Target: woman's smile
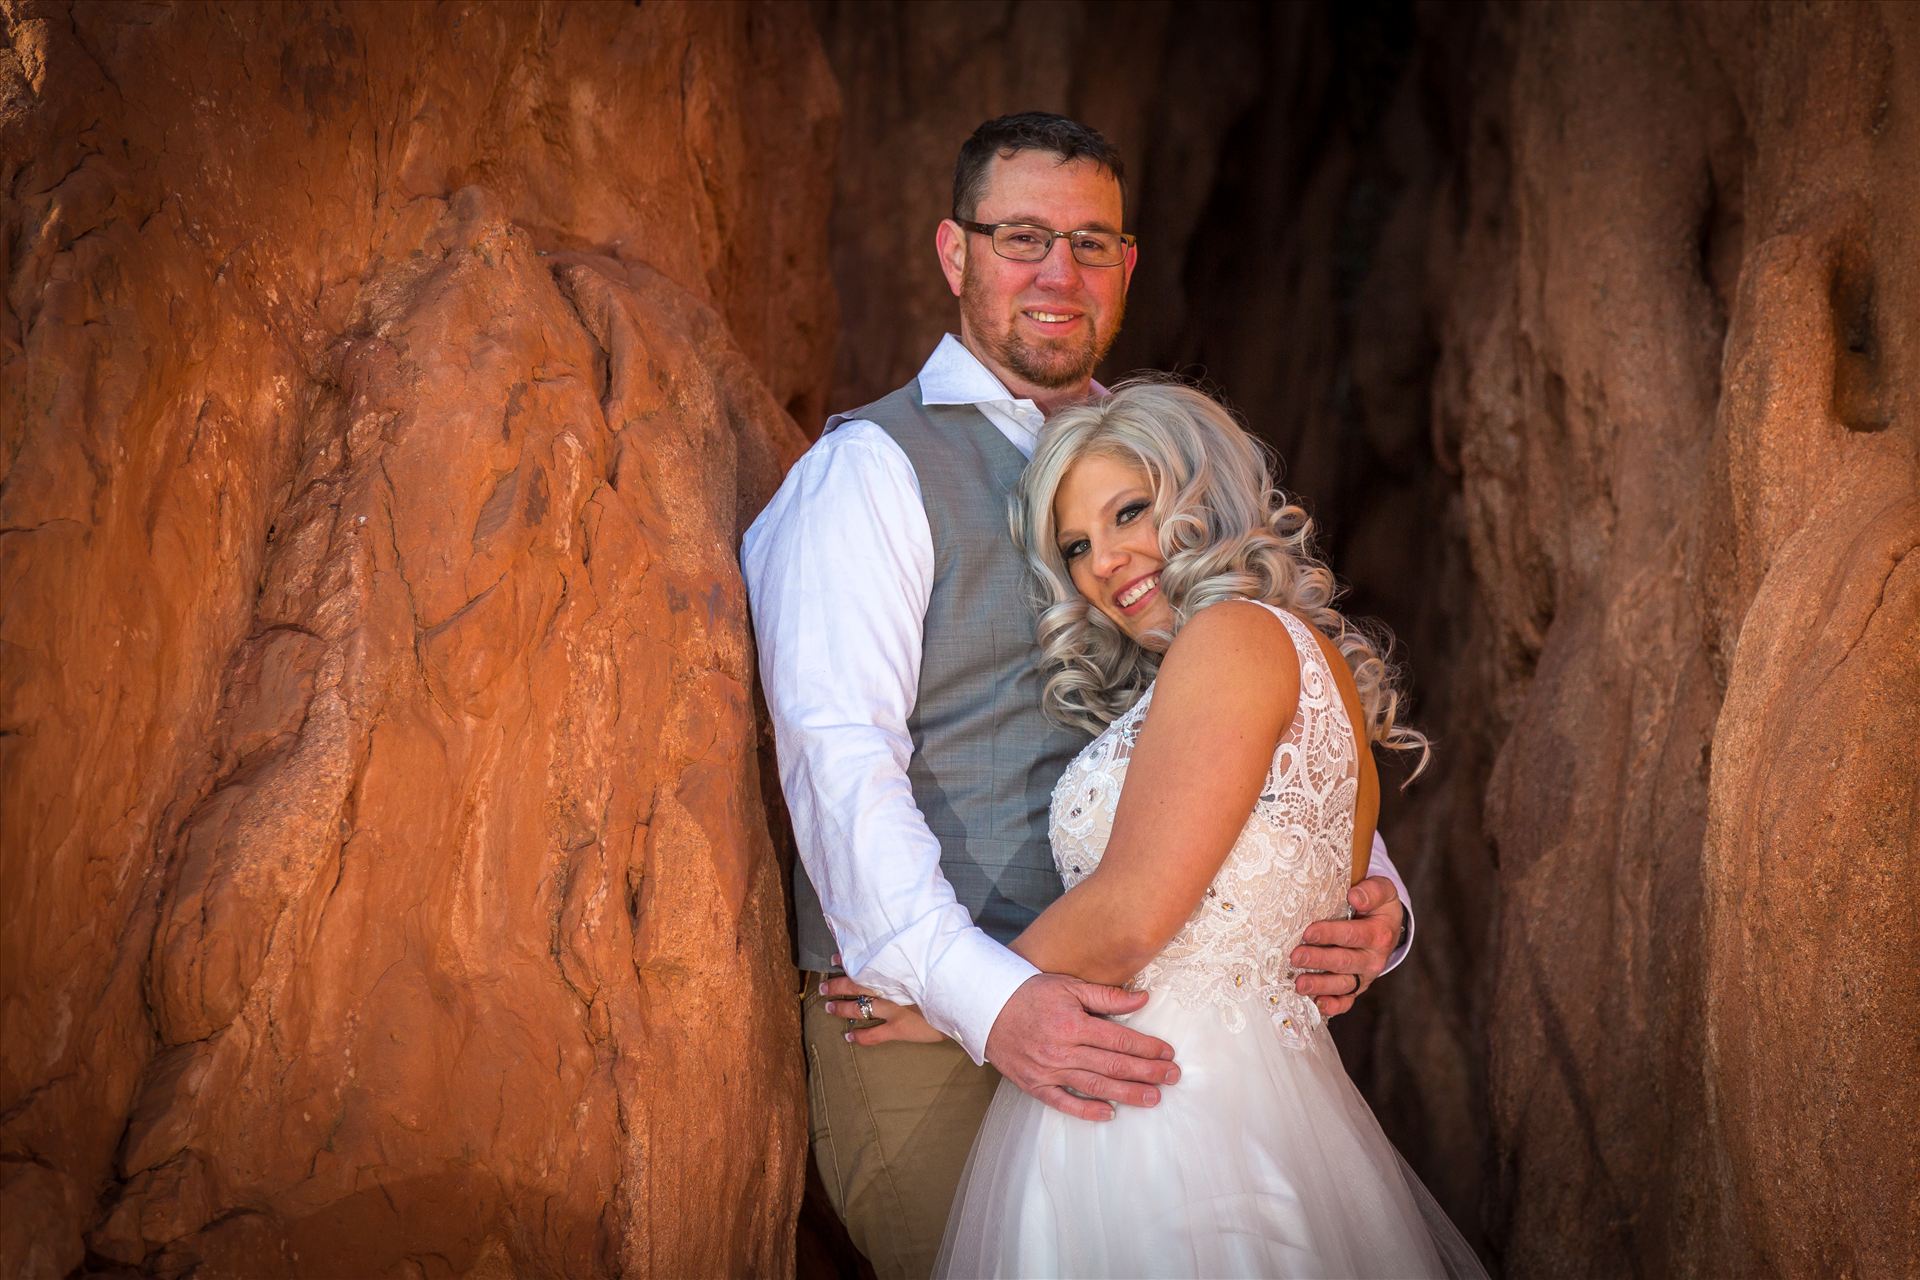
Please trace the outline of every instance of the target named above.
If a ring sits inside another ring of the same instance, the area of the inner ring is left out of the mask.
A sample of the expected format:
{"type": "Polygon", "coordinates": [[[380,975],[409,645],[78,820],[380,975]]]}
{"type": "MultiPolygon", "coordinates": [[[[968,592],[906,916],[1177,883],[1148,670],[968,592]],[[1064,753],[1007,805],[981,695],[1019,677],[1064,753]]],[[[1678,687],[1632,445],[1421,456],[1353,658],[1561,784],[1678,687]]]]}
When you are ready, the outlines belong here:
{"type": "Polygon", "coordinates": [[[1124,611],[1130,612],[1138,605],[1142,603],[1147,595],[1158,587],[1158,573],[1151,573],[1122,589],[1115,597],[1116,604],[1124,611]]]}

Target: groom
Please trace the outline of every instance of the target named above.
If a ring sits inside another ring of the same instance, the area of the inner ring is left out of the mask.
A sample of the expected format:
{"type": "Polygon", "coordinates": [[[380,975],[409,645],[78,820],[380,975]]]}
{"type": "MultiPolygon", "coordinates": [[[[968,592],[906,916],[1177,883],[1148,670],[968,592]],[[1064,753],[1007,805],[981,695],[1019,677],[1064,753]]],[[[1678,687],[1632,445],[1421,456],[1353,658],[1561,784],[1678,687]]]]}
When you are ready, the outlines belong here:
{"type": "MultiPolygon", "coordinates": [[[[1044,719],[1025,569],[1010,540],[1006,500],[1048,413],[1101,392],[1091,375],[1118,332],[1137,249],[1125,231],[1121,156],[1097,131],[1055,114],[1029,113],[987,121],[960,149],[951,210],[935,234],[940,265],[960,306],[959,337],[945,336],[912,383],[866,407],[835,416],[746,534],[742,557],[781,772],[804,873],[795,884],[813,1154],[830,1200],[880,1277],[928,1274],[970,1145],[1000,1077],[1068,1114],[1097,1121],[1118,1105],[1150,1108],[1179,1078],[1172,1047],[1106,1019],[1142,1007],[1146,996],[1038,971],[1004,946],[1061,891],[1046,835],[1051,786],[1087,739],[1044,719]],[[819,993],[837,960],[866,989],[919,1008],[949,1042],[856,1044],[819,993]]],[[[1299,990],[1338,1014],[1406,948],[1404,892],[1376,840],[1377,875],[1352,890],[1355,920],[1315,924],[1295,958],[1299,990]]]]}

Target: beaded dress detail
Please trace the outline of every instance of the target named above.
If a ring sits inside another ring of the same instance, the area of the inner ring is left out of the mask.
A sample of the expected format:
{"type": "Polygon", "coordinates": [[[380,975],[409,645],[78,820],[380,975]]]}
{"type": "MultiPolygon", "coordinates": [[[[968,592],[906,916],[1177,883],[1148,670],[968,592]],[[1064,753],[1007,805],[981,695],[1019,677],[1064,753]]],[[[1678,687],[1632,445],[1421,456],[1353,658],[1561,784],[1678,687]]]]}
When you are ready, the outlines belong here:
{"type": "MultiPolygon", "coordinates": [[[[1268,609],[1286,625],[1300,659],[1300,700],[1294,720],[1276,748],[1262,791],[1242,832],[1193,914],[1158,957],[1129,984],[1187,1004],[1212,1006],[1230,1030],[1243,1031],[1251,1016],[1268,1015],[1283,1043],[1302,1049],[1325,1022],[1316,1004],[1295,991],[1289,956],[1309,923],[1345,914],[1359,768],[1352,723],[1324,654],[1307,626],[1289,612],[1261,602],[1247,601],[1268,609]]],[[[1060,778],[1052,796],[1051,835],[1054,859],[1069,890],[1097,867],[1108,841],[1131,754],[1154,695],[1150,685],[1137,702],[1080,753],[1060,778]]]]}

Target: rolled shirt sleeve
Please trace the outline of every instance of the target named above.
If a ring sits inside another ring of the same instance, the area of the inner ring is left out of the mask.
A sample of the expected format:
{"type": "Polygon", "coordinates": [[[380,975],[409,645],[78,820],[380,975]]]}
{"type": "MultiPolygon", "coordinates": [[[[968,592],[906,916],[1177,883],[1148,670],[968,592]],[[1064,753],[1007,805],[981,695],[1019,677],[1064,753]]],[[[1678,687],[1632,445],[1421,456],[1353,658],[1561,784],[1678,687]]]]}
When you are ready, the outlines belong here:
{"type": "Polygon", "coordinates": [[[913,750],[907,724],[917,696],[924,623],[934,570],[931,536],[911,464],[890,437],[870,422],[851,421],[826,436],[796,464],[744,540],[742,563],[753,614],[762,681],[775,731],[779,771],[804,869],[818,894],[848,974],[889,999],[918,1005],[931,1024],[957,1040],[977,1063],[985,1060],[986,1037],[1007,999],[1038,970],[977,928],[940,868],[940,846],[914,801],[906,770],[913,750]]]}

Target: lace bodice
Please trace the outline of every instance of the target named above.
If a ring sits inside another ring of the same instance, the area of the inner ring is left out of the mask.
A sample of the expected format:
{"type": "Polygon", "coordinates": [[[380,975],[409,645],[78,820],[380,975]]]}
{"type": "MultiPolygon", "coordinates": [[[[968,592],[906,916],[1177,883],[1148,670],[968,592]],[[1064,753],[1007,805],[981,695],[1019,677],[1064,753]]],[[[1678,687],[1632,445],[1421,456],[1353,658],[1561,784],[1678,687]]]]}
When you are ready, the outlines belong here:
{"type": "MultiPolygon", "coordinates": [[[[1346,914],[1355,805],[1358,793],[1358,760],[1352,725],[1331,670],[1310,629],[1292,614],[1259,601],[1285,623],[1300,658],[1301,690],[1297,714],[1276,748],[1264,786],[1241,833],[1190,919],[1131,985],[1186,1003],[1213,1005],[1233,1031],[1246,1028],[1249,1010],[1266,1012],[1284,1043],[1303,1048],[1324,1023],[1316,1004],[1295,992],[1289,956],[1309,923],[1346,914]]],[[[1141,698],[1078,755],[1057,783],[1051,802],[1050,833],[1054,858],[1068,890],[1095,870],[1105,850],[1131,754],[1155,692],[1150,685],[1141,698]]]]}

